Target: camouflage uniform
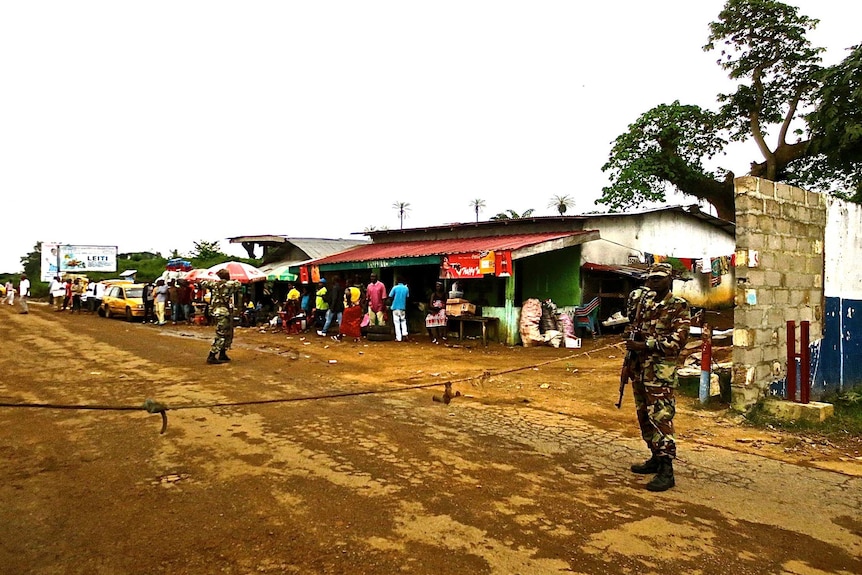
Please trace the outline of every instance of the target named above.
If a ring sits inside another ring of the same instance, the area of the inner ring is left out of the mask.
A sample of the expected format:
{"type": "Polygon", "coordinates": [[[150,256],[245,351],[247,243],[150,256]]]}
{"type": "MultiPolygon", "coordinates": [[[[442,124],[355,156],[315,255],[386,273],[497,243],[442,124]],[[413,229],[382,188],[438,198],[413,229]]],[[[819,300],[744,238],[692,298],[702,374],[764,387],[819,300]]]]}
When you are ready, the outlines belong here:
{"type": "Polygon", "coordinates": [[[210,294],[209,312],[216,324],[216,333],[211,348],[211,354],[221,354],[231,347],[234,331],[231,310],[233,306],[234,294],[238,292],[241,286],[240,282],[233,280],[223,280],[221,281],[207,281],[201,282],[201,286],[209,290],[210,294]]]}
{"type": "Polygon", "coordinates": [[[690,329],[690,310],[687,301],[668,292],[660,302],[655,299],[657,294],[644,288],[638,288],[630,294],[627,304],[627,315],[632,322],[626,331],[638,330],[649,349],[640,353],[635,353],[630,372],[637,416],[642,437],[652,452],[653,456],[675,458],[676,454],[673,420],[675,414],[676,360],[688,338],[690,329]],[[642,297],[640,321],[635,310],[642,297]]]}

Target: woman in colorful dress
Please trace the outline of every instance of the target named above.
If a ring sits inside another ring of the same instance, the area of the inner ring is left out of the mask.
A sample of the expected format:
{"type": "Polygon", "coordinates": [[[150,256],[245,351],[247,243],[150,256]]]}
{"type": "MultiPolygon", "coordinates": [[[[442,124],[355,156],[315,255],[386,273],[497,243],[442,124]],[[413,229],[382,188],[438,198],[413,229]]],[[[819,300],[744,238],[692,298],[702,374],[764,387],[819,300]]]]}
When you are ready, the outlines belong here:
{"type": "Polygon", "coordinates": [[[447,319],[445,303],[446,299],[443,283],[438,281],[435,285],[435,289],[430,298],[428,312],[426,316],[426,327],[433,343],[438,345],[441,340],[445,342],[446,338],[447,319]]]}
{"type": "Polygon", "coordinates": [[[332,338],[338,341],[342,341],[344,337],[352,337],[354,342],[359,342],[362,335],[361,330],[361,323],[363,315],[363,309],[361,305],[361,293],[359,289],[355,287],[349,287],[345,289],[344,302],[344,309],[338,335],[332,338]]]}

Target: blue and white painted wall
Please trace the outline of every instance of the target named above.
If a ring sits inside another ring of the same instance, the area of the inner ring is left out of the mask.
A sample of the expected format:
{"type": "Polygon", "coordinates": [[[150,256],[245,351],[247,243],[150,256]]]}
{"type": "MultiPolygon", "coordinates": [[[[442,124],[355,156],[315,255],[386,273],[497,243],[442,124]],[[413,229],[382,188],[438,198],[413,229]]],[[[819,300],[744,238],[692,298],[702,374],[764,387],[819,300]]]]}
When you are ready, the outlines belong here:
{"type": "Polygon", "coordinates": [[[819,398],[825,393],[842,391],[862,385],[862,206],[830,197],[827,201],[827,219],[824,242],[824,334],[812,356],[812,398],[819,398]]]}

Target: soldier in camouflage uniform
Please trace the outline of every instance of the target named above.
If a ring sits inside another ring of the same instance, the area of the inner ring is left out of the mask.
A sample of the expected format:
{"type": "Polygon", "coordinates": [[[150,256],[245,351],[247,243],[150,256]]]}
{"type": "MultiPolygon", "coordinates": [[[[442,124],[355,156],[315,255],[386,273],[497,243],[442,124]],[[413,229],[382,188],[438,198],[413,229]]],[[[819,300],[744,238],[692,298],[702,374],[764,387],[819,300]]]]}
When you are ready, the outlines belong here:
{"type": "Polygon", "coordinates": [[[241,287],[240,281],[230,280],[230,274],[225,268],[216,272],[221,281],[204,281],[200,284],[211,292],[209,307],[211,315],[216,324],[216,332],[207,361],[208,364],[218,364],[230,361],[225,351],[231,347],[234,332],[232,312],[234,295],[241,287]]]}
{"type": "Polygon", "coordinates": [[[645,463],[630,466],[635,474],[657,474],[647,485],[649,491],[664,491],[674,486],[673,460],[676,456],[673,420],[675,413],[675,396],[677,359],[689,336],[691,318],[688,302],[672,294],[672,269],[669,263],[659,263],[650,267],[644,288],[636,289],[630,294],[627,305],[627,313],[631,323],[627,329],[628,334],[634,331],[636,337],[627,339],[626,347],[635,354],[629,366],[638,421],[642,436],[653,454],[645,463]]]}

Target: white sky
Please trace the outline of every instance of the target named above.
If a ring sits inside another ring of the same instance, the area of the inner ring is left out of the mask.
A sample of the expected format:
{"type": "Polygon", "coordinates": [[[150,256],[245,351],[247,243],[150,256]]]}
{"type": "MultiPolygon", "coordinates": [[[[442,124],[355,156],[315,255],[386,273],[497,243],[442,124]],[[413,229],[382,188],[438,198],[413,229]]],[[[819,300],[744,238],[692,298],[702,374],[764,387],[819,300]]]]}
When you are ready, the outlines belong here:
{"type": "MultiPolygon", "coordinates": [[[[394,1],[262,2],[184,1],[110,2],[3,2],[0,6],[0,191],[3,209],[0,272],[19,271],[21,259],[38,241],[119,246],[119,251],[189,252],[196,240],[219,241],[224,252],[245,255],[228,237],[259,234],[282,234],[300,237],[348,237],[370,226],[397,228],[396,200],[412,205],[404,227],[474,221],[470,199],[485,199],[481,220],[507,209],[551,216],[550,197],[567,194],[577,199],[573,212],[591,211],[607,180],[601,171],[613,139],[649,107],[678,100],[715,109],[714,95],[731,89],[713,54],[701,51],[723,0],[586,1],[394,1]]],[[[788,0],[804,14],[822,20],[811,43],[828,48],[823,61],[831,65],[847,56],[843,49],[861,41],[862,3],[839,0],[788,0]]],[[[723,165],[742,175],[758,155],[753,143],[723,165]]]]}

